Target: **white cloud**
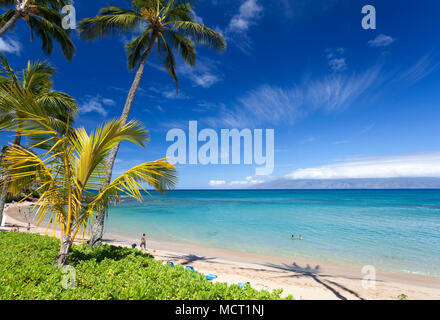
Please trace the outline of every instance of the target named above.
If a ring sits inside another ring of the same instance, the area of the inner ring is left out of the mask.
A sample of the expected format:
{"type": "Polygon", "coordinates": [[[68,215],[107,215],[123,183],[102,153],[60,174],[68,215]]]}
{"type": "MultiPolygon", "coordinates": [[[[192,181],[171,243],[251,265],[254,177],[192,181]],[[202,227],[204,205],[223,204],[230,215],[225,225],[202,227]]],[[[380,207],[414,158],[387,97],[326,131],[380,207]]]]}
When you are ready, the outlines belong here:
{"type": "Polygon", "coordinates": [[[259,4],[258,0],[246,0],[242,2],[239,8],[238,13],[233,16],[226,27],[222,28],[217,27],[213,29],[224,36],[228,43],[232,43],[236,45],[240,50],[247,54],[251,53],[250,52],[251,46],[251,40],[247,34],[251,26],[257,24],[257,21],[261,18],[264,8],[259,4]]]}
{"type": "Polygon", "coordinates": [[[328,49],[324,52],[326,52],[326,56],[329,65],[333,71],[340,71],[345,70],[347,66],[346,59],[343,55],[345,51],[345,49],[341,48],[337,48],[335,49],[328,49]]]}
{"type": "Polygon", "coordinates": [[[2,37],[1,39],[0,37],[0,51],[8,53],[11,53],[16,55],[20,55],[22,48],[22,47],[21,43],[16,40],[10,38],[6,38],[2,37]]]}
{"type": "Polygon", "coordinates": [[[306,138],[300,141],[301,144],[305,144],[315,142],[316,140],[316,138],[314,137],[309,137],[307,138],[306,138]]]}
{"type": "MultiPolygon", "coordinates": [[[[180,58],[178,58],[177,63],[177,74],[179,77],[182,76],[192,81],[194,87],[208,88],[219,82],[223,80],[222,73],[218,69],[216,61],[207,58],[199,57],[197,59],[196,65],[192,67],[188,65],[180,58]]],[[[148,65],[160,71],[167,73],[164,67],[153,63],[147,62],[148,65]]]]}
{"type": "Polygon", "coordinates": [[[385,35],[383,34],[379,34],[375,39],[368,41],[368,45],[372,47],[386,47],[392,44],[397,39],[395,39],[390,36],[385,35]]]}
{"type": "Polygon", "coordinates": [[[368,178],[403,178],[426,177],[440,177],[440,151],[425,153],[395,156],[371,157],[370,158],[355,160],[313,168],[298,169],[285,176],[285,178],[294,180],[299,179],[345,179],[368,178]]]}
{"type": "Polygon", "coordinates": [[[347,144],[352,142],[349,140],[340,140],[338,141],[334,141],[333,144],[336,145],[347,144]]]}
{"type": "Polygon", "coordinates": [[[116,102],[112,99],[107,98],[103,98],[102,101],[104,105],[112,106],[116,105],[116,102]]]}
{"type": "Polygon", "coordinates": [[[248,31],[249,27],[253,24],[255,24],[255,20],[259,18],[264,8],[259,4],[257,0],[245,0],[240,6],[238,14],[234,15],[231,20],[227,28],[227,32],[240,33],[244,33],[248,31]]]}
{"type": "Polygon", "coordinates": [[[249,127],[269,123],[273,125],[280,124],[293,124],[310,114],[319,110],[326,112],[330,112],[340,110],[348,106],[362,95],[371,87],[376,84],[382,66],[375,66],[360,74],[347,74],[335,73],[319,79],[305,82],[287,88],[265,85],[249,92],[244,96],[238,99],[238,102],[234,108],[229,108],[221,111],[218,117],[205,119],[209,125],[213,126],[220,125],[224,125],[232,127],[249,127]]]}
{"type": "Polygon", "coordinates": [[[347,65],[346,63],[346,59],[344,58],[336,58],[329,60],[329,64],[332,69],[332,70],[336,71],[340,71],[345,69],[347,65]]]}
{"type": "Polygon", "coordinates": [[[242,180],[224,181],[226,180],[213,180],[209,181],[209,185],[213,187],[223,187],[240,188],[244,188],[253,186],[266,182],[270,181],[274,179],[274,177],[270,176],[249,176],[242,180]]]}
{"type": "Polygon", "coordinates": [[[210,186],[222,186],[226,185],[226,181],[222,180],[210,180],[209,183],[210,186]]]}
{"type": "Polygon", "coordinates": [[[222,81],[222,76],[219,70],[218,70],[216,62],[210,59],[204,58],[198,58],[195,66],[193,67],[183,63],[183,62],[179,64],[178,71],[179,74],[187,78],[193,82],[193,86],[196,86],[204,88],[208,88],[221,81],[222,81]]]}
{"type": "Polygon", "coordinates": [[[439,66],[439,62],[436,61],[434,62],[430,54],[426,54],[426,55],[419,59],[415,64],[411,66],[406,70],[401,73],[397,78],[397,80],[403,80],[408,81],[412,83],[416,83],[426,77],[434,71],[439,66]]]}
{"type": "Polygon", "coordinates": [[[99,96],[87,96],[85,101],[81,104],[80,105],[80,112],[84,114],[89,113],[95,112],[103,116],[104,117],[106,117],[108,113],[105,107],[103,106],[113,106],[117,104],[114,100],[107,98],[102,98],[102,97],[98,95],[99,96]]]}
{"type": "Polygon", "coordinates": [[[175,88],[170,86],[166,87],[160,87],[162,88],[152,86],[148,88],[148,89],[155,94],[162,96],[163,98],[175,100],[186,99],[190,98],[186,95],[180,90],[177,92],[175,88]]]}
{"type": "Polygon", "coordinates": [[[265,182],[265,180],[250,176],[245,179],[246,180],[240,180],[232,181],[228,184],[230,185],[233,186],[250,186],[258,184],[265,182]]]}
{"type": "Polygon", "coordinates": [[[199,16],[198,16],[194,10],[192,10],[193,18],[194,18],[194,22],[198,24],[204,25],[204,23],[203,19],[199,16]]]}

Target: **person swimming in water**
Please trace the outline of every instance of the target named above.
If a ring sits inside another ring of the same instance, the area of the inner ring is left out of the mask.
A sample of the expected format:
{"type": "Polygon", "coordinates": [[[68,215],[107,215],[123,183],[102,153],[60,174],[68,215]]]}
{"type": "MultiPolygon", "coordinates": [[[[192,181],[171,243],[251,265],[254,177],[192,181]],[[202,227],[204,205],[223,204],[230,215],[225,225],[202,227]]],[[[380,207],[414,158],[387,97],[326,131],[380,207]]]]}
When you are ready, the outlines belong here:
{"type": "Polygon", "coordinates": [[[292,233],[291,239],[294,240],[295,240],[294,235],[292,233]]]}
{"type": "Polygon", "coordinates": [[[302,240],[302,235],[299,235],[299,240],[302,240]]]}

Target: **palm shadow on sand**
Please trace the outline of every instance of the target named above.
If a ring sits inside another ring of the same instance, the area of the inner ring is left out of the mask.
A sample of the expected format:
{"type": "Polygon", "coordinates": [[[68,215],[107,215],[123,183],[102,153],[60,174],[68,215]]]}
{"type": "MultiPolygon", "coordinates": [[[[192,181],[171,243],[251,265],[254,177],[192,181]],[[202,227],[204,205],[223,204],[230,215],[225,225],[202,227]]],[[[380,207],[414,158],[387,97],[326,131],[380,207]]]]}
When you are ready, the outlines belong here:
{"type": "Polygon", "coordinates": [[[307,277],[312,279],[319,284],[331,292],[339,299],[343,300],[347,300],[347,297],[342,294],[348,293],[352,295],[361,300],[364,300],[358,293],[334,281],[329,280],[328,278],[332,278],[333,276],[327,274],[323,274],[321,269],[319,265],[318,265],[313,268],[309,265],[303,267],[299,265],[294,262],[292,265],[284,264],[276,264],[268,263],[264,265],[267,267],[274,268],[274,269],[291,273],[288,275],[282,277],[289,277],[294,278],[307,277]]]}

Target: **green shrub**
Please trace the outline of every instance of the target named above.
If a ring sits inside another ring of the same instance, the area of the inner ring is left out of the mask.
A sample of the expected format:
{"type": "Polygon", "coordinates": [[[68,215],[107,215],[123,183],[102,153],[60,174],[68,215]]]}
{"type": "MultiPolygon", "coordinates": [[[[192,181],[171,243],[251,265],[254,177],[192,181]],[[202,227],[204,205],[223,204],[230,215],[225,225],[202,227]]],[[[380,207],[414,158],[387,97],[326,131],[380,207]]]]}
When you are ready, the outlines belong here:
{"type": "Polygon", "coordinates": [[[198,273],[186,270],[181,266],[171,267],[153,259],[150,255],[141,253],[139,250],[106,245],[96,248],[89,248],[85,245],[81,246],[73,246],[69,262],[75,268],[76,278],[74,289],[63,289],[62,280],[65,275],[62,269],[53,266],[59,249],[59,240],[46,236],[31,234],[4,232],[0,232],[0,300],[9,299],[131,299],[139,300],[146,299],[175,299],[184,300],[189,299],[224,300],[235,299],[239,300],[246,299],[254,300],[263,299],[280,299],[281,289],[275,290],[271,293],[264,291],[260,292],[248,286],[241,288],[237,285],[229,285],[222,283],[211,283],[198,273]]]}
{"type": "Polygon", "coordinates": [[[408,296],[404,294],[401,294],[397,296],[398,300],[407,300],[408,296]]]}

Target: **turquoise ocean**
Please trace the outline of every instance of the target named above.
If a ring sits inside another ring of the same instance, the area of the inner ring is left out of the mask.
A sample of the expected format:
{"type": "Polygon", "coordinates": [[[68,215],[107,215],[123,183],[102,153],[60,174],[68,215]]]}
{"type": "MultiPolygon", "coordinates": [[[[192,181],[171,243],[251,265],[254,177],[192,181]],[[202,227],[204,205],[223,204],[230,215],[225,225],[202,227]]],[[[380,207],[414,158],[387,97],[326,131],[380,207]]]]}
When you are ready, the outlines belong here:
{"type": "Polygon", "coordinates": [[[152,192],[151,197],[146,195],[142,203],[126,198],[116,207],[110,208],[106,232],[138,238],[143,231],[152,239],[159,241],[180,242],[276,256],[292,259],[307,259],[348,264],[354,266],[373,265],[382,270],[440,277],[440,190],[218,190],[177,190],[164,195],[152,192]],[[302,241],[290,239],[292,234],[303,237],[302,241]]]}

